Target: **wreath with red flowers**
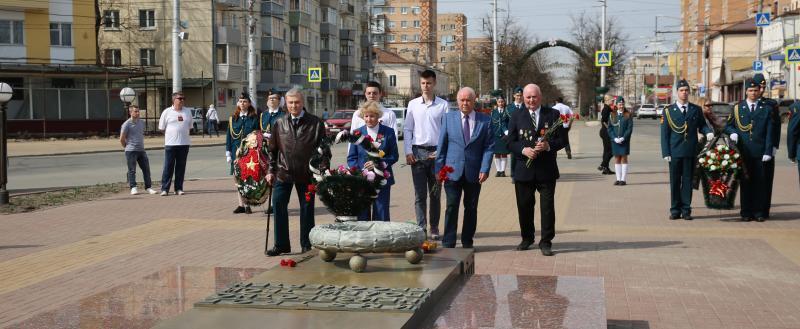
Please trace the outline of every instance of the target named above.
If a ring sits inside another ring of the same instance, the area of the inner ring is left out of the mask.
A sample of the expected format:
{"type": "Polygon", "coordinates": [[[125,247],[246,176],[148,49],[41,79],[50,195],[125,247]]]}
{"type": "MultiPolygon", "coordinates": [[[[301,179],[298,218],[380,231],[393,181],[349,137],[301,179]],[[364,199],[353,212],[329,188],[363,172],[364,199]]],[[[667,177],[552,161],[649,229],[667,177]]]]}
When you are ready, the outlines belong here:
{"type": "Polygon", "coordinates": [[[267,142],[264,138],[261,131],[257,130],[249,134],[240,144],[239,148],[236,152],[236,158],[233,168],[234,171],[233,176],[239,193],[247,205],[257,206],[265,203],[271,189],[265,178],[268,172],[269,160],[267,142]]]}

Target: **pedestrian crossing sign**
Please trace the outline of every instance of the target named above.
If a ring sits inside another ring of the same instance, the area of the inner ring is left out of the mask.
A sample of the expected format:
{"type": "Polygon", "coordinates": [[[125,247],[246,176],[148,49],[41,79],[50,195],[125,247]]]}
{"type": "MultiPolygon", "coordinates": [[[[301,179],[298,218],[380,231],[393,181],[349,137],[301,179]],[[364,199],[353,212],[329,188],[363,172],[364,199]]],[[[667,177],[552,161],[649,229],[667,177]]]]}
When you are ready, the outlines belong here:
{"type": "Polygon", "coordinates": [[[800,63],[800,47],[787,47],[785,57],[787,63],[800,63]]]}
{"type": "Polygon", "coordinates": [[[319,67],[310,67],[308,70],[308,82],[320,82],[322,81],[321,72],[321,68],[319,67]]]}
{"type": "Polygon", "coordinates": [[[612,66],[612,51],[608,50],[610,51],[596,51],[595,54],[595,66],[599,67],[604,66],[608,67],[612,66]]]}
{"type": "Polygon", "coordinates": [[[755,20],[755,22],[756,26],[760,27],[764,27],[769,26],[771,21],[770,17],[770,13],[766,12],[762,13],[756,13],[755,20]]]}

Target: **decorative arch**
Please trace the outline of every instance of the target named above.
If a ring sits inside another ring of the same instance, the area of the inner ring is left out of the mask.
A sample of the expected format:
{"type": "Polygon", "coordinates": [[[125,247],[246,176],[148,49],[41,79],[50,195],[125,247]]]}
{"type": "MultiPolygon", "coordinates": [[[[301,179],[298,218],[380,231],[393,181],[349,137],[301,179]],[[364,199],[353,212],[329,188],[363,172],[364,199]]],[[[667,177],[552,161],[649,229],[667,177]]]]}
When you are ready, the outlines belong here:
{"type": "Polygon", "coordinates": [[[527,51],[517,64],[522,66],[528,59],[532,55],[538,51],[546,48],[555,47],[563,47],[571,50],[576,53],[580,56],[588,60],[592,60],[592,57],[585,53],[582,49],[571,43],[566,41],[554,39],[549,41],[540,43],[534,46],[527,51]]]}

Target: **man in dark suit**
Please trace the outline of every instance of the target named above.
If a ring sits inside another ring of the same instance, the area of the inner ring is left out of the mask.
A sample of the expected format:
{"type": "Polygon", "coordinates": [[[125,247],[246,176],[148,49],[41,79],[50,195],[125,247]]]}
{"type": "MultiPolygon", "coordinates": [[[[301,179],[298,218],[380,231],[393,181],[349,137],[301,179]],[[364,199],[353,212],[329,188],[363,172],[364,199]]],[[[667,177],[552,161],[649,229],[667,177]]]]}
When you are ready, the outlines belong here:
{"type": "Polygon", "coordinates": [[[444,248],[454,248],[457,234],[459,207],[462,191],[464,195],[464,221],[461,238],[463,248],[473,248],[473,238],[477,223],[477,207],[482,183],[488,178],[492,159],[494,144],[490,116],[474,111],[476,94],[472,88],[466,87],[458,91],[457,98],[459,110],[446,113],[442,121],[442,126],[436,154],[435,166],[437,174],[445,165],[453,167],[454,171],[448,174],[448,179],[444,184],[446,195],[445,228],[442,243],[444,248]]]}
{"type": "Polygon", "coordinates": [[[610,95],[604,95],[604,100],[600,114],[601,120],[600,130],[599,134],[603,144],[603,153],[601,163],[597,169],[601,171],[605,175],[615,174],[610,170],[609,163],[612,157],[611,141],[608,130],[610,119],[611,108],[609,104],[613,101],[610,95]]]}
{"type": "MultiPolygon", "coordinates": [[[[274,247],[267,252],[268,257],[292,252],[289,238],[288,207],[292,188],[295,187],[300,205],[300,234],[301,252],[311,251],[311,245],[309,237],[310,230],[315,226],[314,211],[314,197],[307,201],[304,197],[312,177],[309,167],[309,160],[321,143],[325,135],[325,130],[321,119],[305,111],[303,104],[305,98],[299,89],[292,89],[286,93],[287,114],[277,119],[271,129],[271,139],[268,145],[270,156],[269,174],[265,178],[273,187],[273,204],[275,215],[274,236],[275,242],[274,247]]],[[[321,169],[326,169],[330,164],[324,163],[321,169]]]]}
{"type": "Polygon", "coordinates": [[[509,147],[516,158],[515,189],[522,241],[515,249],[520,250],[527,250],[534,242],[535,225],[534,218],[535,192],[538,191],[540,196],[541,222],[542,233],[539,246],[543,255],[552,256],[552,240],[555,235],[555,219],[554,198],[556,181],[559,177],[559,173],[556,158],[557,152],[564,147],[563,136],[563,125],[557,122],[561,118],[558,110],[541,106],[542,98],[540,88],[534,84],[529,84],[523,89],[523,94],[526,110],[514,112],[509,123],[509,147]],[[547,139],[541,139],[542,133],[557,124],[556,132],[547,139]]]}
{"type": "Polygon", "coordinates": [[[772,165],[774,150],[774,131],[776,123],[771,117],[771,108],[766,104],[760,101],[760,85],[750,78],[746,83],[747,89],[747,98],[735,105],[733,114],[729,117],[725,132],[729,134],[731,139],[738,144],[748,176],[741,180],[741,186],[740,203],[741,207],[740,214],[743,221],[750,221],[754,219],[759,222],[763,222],[767,218],[769,209],[768,190],[767,176],[766,167],[772,165]]]}
{"type": "Polygon", "coordinates": [[[691,220],[692,181],[694,167],[696,162],[697,147],[698,139],[697,135],[700,131],[706,135],[706,139],[710,141],[713,137],[713,131],[706,125],[702,110],[698,105],[689,102],[688,98],[690,86],[686,80],[680,80],[677,85],[678,99],[666,109],[660,127],[662,156],[669,164],[669,173],[671,197],[670,219],[675,220],[681,218],[685,220],[691,220]]]}
{"type": "Polygon", "coordinates": [[[800,149],[800,102],[796,102],[789,107],[790,114],[790,120],[787,129],[787,148],[788,156],[791,162],[797,164],[799,180],[800,178],[800,152],[797,151],[800,149]]]}
{"type": "MultiPolygon", "coordinates": [[[[764,96],[767,81],[762,73],[756,73],[753,77],[754,82],[759,84],[759,104],[765,107],[770,112],[770,118],[773,122],[774,127],[772,135],[773,150],[772,155],[773,159],[776,156],[780,143],[781,130],[782,126],[779,112],[778,103],[773,99],[764,96]]],[[[765,175],[766,179],[765,183],[767,188],[766,203],[765,218],[769,218],[771,205],[773,187],[775,170],[775,161],[770,161],[765,163],[765,175]]]]}

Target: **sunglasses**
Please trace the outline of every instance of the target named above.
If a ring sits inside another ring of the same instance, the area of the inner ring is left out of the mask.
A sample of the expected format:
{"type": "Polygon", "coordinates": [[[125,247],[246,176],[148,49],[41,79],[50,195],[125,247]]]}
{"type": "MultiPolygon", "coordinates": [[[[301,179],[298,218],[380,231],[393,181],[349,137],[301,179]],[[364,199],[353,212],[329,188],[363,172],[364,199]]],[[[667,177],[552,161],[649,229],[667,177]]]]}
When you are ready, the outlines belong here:
{"type": "Polygon", "coordinates": [[[175,99],[180,100],[185,100],[185,97],[178,97],[175,99]]]}
{"type": "Polygon", "coordinates": [[[703,107],[711,107],[711,105],[709,104],[704,104],[703,107]]]}

